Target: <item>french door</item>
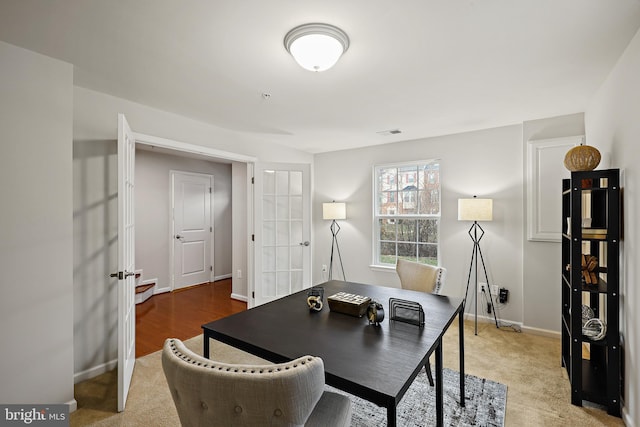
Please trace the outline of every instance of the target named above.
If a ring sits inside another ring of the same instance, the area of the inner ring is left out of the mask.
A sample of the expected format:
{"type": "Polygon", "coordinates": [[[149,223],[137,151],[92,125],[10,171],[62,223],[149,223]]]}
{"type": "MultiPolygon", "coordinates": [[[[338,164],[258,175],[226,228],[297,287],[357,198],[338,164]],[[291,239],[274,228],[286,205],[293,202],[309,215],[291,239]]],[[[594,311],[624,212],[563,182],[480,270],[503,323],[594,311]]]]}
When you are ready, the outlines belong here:
{"type": "Polygon", "coordinates": [[[291,164],[257,163],[254,172],[255,243],[254,248],[255,272],[253,305],[259,305],[304,289],[311,286],[310,207],[310,164],[291,164]]]}
{"type": "Polygon", "coordinates": [[[117,292],[118,306],[118,400],[117,407],[118,411],[123,411],[125,407],[135,362],[135,284],[134,280],[135,262],[135,249],[134,194],[135,184],[134,180],[135,164],[135,137],[128,124],[124,115],[119,113],[118,118],[118,234],[117,248],[118,252],[118,271],[111,275],[118,278],[117,292]]]}

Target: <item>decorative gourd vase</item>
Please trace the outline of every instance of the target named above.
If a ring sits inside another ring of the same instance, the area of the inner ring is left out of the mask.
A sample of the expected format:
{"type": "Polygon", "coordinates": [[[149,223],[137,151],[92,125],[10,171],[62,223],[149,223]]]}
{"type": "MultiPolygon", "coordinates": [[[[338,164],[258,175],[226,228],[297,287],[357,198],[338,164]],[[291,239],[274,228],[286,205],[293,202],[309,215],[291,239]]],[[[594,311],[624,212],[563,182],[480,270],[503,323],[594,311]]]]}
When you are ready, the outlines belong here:
{"type": "Polygon", "coordinates": [[[564,162],[565,167],[570,171],[590,171],[596,168],[600,162],[601,156],[599,150],[594,147],[587,145],[579,145],[570,149],[565,155],[564,162]]]}

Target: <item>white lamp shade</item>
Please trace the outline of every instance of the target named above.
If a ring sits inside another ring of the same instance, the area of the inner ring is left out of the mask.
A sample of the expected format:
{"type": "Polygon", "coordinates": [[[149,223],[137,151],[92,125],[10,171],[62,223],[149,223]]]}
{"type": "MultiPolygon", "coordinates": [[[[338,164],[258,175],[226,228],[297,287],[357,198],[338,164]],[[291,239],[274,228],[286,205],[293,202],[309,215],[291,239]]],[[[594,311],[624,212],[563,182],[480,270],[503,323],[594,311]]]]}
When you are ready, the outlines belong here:
{"type": "Polygon", "coordinates": [[[492,199],[469,198],[467,199],[458,199],[458,221],[492,221],[492,205],[493,207],[492,199]]]}
{"type": "Polygon", "coordinates": [[[320,72],[333,67],[343,53],[343,48],[340,42],[334,38],[327,35],[319,34],[311,34],[297,39],[290,45],[290,52],[298,64],[306,70],[320,72]]]}
{"type": "Polygon", "coordinates": [[[333,202],[329,203],[323,203],[323,219],[328,220],[342,220],[346,219],[346,204],[341,202],[333,202]]]}

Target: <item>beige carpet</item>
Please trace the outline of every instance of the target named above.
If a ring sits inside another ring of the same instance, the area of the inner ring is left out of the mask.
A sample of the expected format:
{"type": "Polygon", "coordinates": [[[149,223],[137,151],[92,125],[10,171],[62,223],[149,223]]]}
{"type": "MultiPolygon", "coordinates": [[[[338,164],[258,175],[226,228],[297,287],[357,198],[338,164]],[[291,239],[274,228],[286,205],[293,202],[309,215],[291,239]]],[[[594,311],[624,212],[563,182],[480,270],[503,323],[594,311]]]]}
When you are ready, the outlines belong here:
{"type": "MultiPolygon", "coordinates": [[[[570,404],[570,390],[565,371],[560,365],[560,341],[556,339],[514,332],[507,329],[496,329],[492,323],[480,324],[478,337],[473,335],[473,323],[468,322],[465,326],[465,367],[467,373],[506,384],[508,388],[505,426],[581,426],[624,426],[621,419],[607,415],[606,411],[591,407],[577,407],[570,404]]],[[[126,409],[123,413],[116,413],[117,378],[115,370],[76,385],[75,390],[78,410],[71,414],[70,426],[175,426],[179,423],[160,364],[160,351],[137,360],[126,409]]],[[[260,359],[218,342],[211,342],[211,358],[230,363],[268,363],[260,359]]],[[[446,367],[458,370],[458,329],[456,322],[444,338],[444,361],[446,367]]],[[[187,346],[198,353],[202,353],[202,335],[186,341],[187,346]]]]}

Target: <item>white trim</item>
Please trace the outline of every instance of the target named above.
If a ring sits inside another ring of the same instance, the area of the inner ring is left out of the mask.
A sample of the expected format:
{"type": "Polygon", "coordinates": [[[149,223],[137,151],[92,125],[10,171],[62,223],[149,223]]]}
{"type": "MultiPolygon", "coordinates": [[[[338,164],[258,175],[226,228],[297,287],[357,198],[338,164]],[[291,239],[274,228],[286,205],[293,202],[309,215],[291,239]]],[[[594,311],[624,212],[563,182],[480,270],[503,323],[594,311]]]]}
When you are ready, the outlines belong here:
{"type": "Polygon", "coordinates": [[[156,286],[154,289],[154,295],[164,293],[170,292],[171,290],[172,289],[168,286],[162,287],[163,288],[158,287],[158,284],[156,284],[156,286]]]}
{"type": "Polygon", "coordinates": [[[248,163],[258,161],[255,157],[224,151],[199,145],[182,142],[133,132],[136,142],[145,145],[195,154],[227,160],[248,163]]]}
{"type": "Polygon", "coordinates": [[[522,326],[522,332],[527,333],[534,335],[552,338],[559,339],[561,339],[561,333],[558,331],[554,331],[550,330],[531,327],[526,326],[522,326]]]}
{"type": "Polygon", "coordinates": [[[626,427],[636,427],[635,421],[632,419],[627,406],[625,404],[622,409],[622,418],[624,423],[626,427]]]}
{"type": "Polygon", "coordinates": [[[561,193],[549,194],[552,190],[542,187],[541,179],[545,175],[541,169],[557,171],[558,183],[562,174],[568,175],[568,171],[563,167],[564,153],[572,147],[580,144],[583,140],[583,134],[569,137],[527,141],[527,238],[531,241],[561,242],[561,224],[557,219],[561,217],[561,212],[555,210],[544,204],[544,198],[555,197],[561,201],[561,193]],[[552,222],[557,223],[557,230],[546,230],[542,228],[542,222],[543,214],[545,218],[550,218],[552,222]],[[554,152],[563,147],[561,157],[554,152]],[[542,159],[547,159],[546,164],[542,159]]]}
{"type": "Polygon", "coordinates": [[[69,406],[69,413],[75,412],[76,411],[78,406],[77,403],[76,399],[73,399],[64,403],[69,406]]]}
{"type": "Polygon", "coordinates": [[[218,275],[220,276],[214,276],[213,280],[214,282],[217,281],[231,278],[233,277],[231,273],[227,273],[229,274],[218,275]]]}
{"type": "Polygon", "coordinates": [[[233,293],[229,296],[233,299],[241,301],[246,303],[248,300],[248,298],[246,296],[234,293],[233,293]]]}
{"type": "Polygon", "coordinates": [[[100,364],[88,369],[74,374],[74,384],[93,378],[104,373],[112,370],[116,368],[118,363],[117,359],[113,359],[105,363],[100,364]]]}
{"type": "MultiPolygon", "coordinates": [[[[244,298],[244,301],[247,302],[247,308],[251,308],[255,306],[255,270],[255,241],[250,237],[255,234],[255,208],[254,204],[255,192],[255,162],[247,163],[246,173],[247,175],[246,209],[247,215],[247,243],[246,247],[247,253],[247,271],[245,275],[247,288],[247,294],[244,298]]],[[[237,295],[236,299],[243,300],[242,295],[236,294],[231,295],[237,295]]]]}
{"type": "MultiPolygon", "coordinates": [[[[522,329],[522,322],[519,322],[506,319],[502,319],[498,318],[498,325],[502,324],[501,328],[502,327],[506,327],[506,325],[512,325],[517,328],[522,329]]],[[[480,323],[491,323],[495,325],[495,319],[491,316],[487,316],[478,314],[477,318],[480,323]]],[[[475,319],[475,314],[472,312],[467,312],[465,311],[464,315],[464,319],[474,321],[475,319]]]]}
{"type": "MultiPolygon", "coordinates": [[[[560,340],[561,336],[560,332],[532,327],[524,326],[522,322],[518,322],[509,320],[502,319],[498,319],[498,324],[501,325],[501,328],[506,328],[506,325],[512,325],[517,328],[519,328],[522,333],[527,333],[532,335],[541,336],[560,340]]],[[[478,321],[481,323],[494,323],[494,318],[492,317],[482,315],[478,315],[478,321]]],[[[474,313],[469,312],[465,312],[463,319],[473,321],[475,318],[474,313]]]]}

